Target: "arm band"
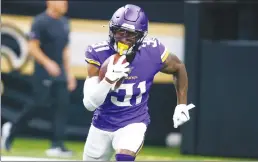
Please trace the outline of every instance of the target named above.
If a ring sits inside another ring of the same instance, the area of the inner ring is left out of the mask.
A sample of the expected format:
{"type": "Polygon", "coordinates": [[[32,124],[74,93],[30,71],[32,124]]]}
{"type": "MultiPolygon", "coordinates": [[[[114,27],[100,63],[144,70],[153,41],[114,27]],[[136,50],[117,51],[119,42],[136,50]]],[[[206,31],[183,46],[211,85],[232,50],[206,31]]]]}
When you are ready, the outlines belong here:
{"type": "Polygon", "coordinates": [[[87,78],[85,81],[83,90],[84,96],[83,101],[84,105],[89,111],[93,111],[97,108],[103,104],[110,90],[113,85],[107,82],[106,79],[103,79],[103,80],[99,82],[99,78],[97,76],[95,77],[87,78]]]}

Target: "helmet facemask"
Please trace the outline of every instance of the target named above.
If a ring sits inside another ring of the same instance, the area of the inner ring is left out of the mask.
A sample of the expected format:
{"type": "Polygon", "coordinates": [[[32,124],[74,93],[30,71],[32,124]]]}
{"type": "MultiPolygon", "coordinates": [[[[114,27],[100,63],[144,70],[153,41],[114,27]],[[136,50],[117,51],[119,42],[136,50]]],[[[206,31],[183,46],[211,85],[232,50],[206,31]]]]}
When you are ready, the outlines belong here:
{"type": "Polygon", "coordinates": [[[142,42],[145,37],[146,37],[147,33],[146,33],[139,31],[134,30],[119,26],[111,25],[110,28],[110,38],[115,50],[121,55],[129,55],[135,53],[138,49],[142,42]]]}

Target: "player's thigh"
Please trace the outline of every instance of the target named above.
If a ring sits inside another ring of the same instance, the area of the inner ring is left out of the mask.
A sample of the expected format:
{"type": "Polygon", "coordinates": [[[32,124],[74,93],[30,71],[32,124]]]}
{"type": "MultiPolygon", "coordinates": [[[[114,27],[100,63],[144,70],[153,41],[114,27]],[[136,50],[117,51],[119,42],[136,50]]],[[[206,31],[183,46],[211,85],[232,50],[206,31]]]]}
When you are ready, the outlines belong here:
{"type": "Polygon", "coordinates": [[[134,124],[130,124],[123,128],[122,128],[115,132],[113,142],[112,144],[114,149],[117,151],[115,152],[119,152],[119,150],[128,150],[134,152],[136,155],[138,152],[143,144],[145,134],[147,127],[144,123],[132,123],[134,124]]]}
{"type": "Polygon", "coordinates": [[[110,160],[111,156],[114,151],[112,147],[112,138],[110,132],[103,131],[91,125],[86,141],[84,148],[83,159],[83,160],[88,161],[96,160],[103,161],[110,160]]]}

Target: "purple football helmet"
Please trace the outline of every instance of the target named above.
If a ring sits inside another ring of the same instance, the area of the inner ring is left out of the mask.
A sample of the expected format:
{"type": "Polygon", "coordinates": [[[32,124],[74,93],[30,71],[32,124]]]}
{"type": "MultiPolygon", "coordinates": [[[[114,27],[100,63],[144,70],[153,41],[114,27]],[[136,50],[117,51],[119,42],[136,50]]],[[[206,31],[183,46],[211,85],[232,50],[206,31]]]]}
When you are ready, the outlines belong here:
{"type": "Polygon", "coordinates": [[[109,23],[109,32],[110,42],[116,51],[118,51],[117,46],[118,42],[120,42],[129,46],[128,50],[123,54],[129,54],[134,53],[137,51],[143,40],[146,36],[148,32],[148,19],[146,15],[143,10],[139,7],[135,5],[129,4],[126,5],[118,9],[113,15],[109,23]]]}

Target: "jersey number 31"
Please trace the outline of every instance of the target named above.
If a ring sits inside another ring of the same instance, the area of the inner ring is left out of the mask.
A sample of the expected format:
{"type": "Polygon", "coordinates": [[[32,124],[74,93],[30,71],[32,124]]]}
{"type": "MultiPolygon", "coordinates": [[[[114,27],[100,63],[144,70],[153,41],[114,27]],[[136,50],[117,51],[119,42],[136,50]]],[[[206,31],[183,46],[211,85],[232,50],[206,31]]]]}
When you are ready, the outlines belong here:
{"type": "MultiPolygon", "coordinates": [[[[114,91],[117,93],[119,93],[120,90],[124,90],[125,92],[124,100],[122,101],[118,101],[118,98],[115,96],[111,96],[111,101],[114,105],[119,106],[125,106],[123,107],[130,106],[134,106],[130,103],[132,102],[131,100],[134,93],[133,90],[134,90],[133,85],[134,87],[135,83],[129,83],[127,84],[121,84],[119,88],[114,91]]],[[[136,105],[141,103],[142,101],[142,94],[146,92],[146,81],[143,81],[139,83],[137,87],[140,91],[140,93],[137,97],[136,95],[136,99],[135,103],[136,105]]]]}

